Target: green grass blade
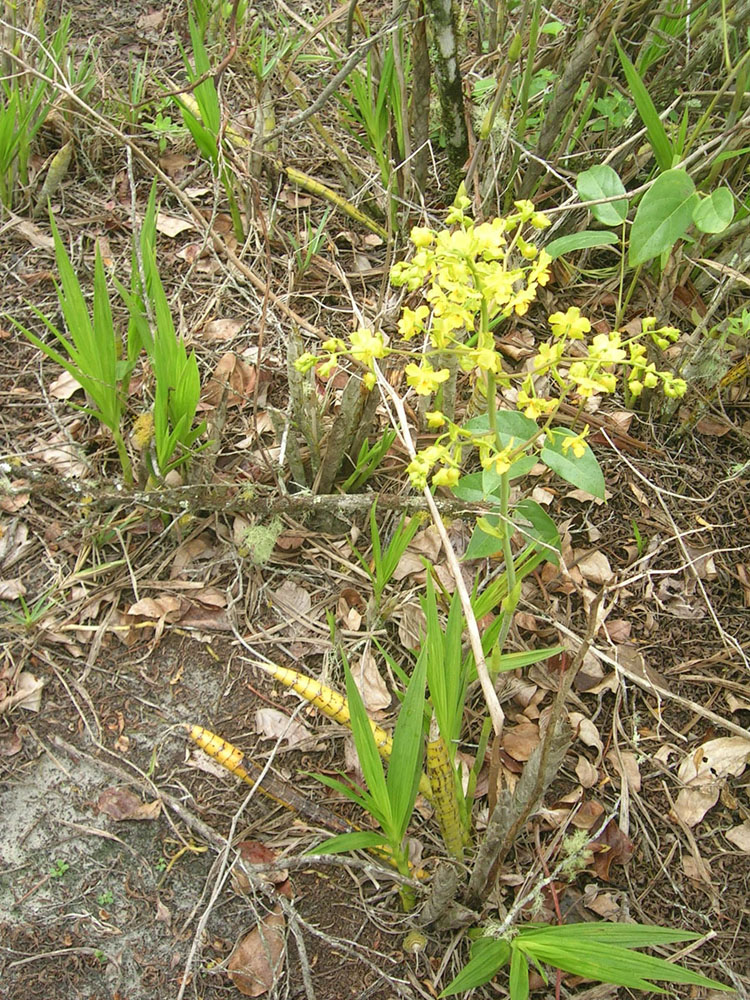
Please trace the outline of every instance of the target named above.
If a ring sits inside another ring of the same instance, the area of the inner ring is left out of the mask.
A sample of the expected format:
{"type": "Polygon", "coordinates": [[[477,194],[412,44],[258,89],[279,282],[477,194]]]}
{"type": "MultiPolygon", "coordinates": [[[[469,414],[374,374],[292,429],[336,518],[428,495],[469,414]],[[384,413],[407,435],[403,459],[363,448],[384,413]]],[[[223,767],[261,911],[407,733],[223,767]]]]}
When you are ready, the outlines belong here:
{"type": "Polygon", "coordinates": [[[673,148],[651,98],[637,70],[624,51],[615,36],[615,44],[626,78],[632,96],[639,114],[646,128],[649,140],[658,166],[661,172],[668,170],[672,167],[673,157],[673,148]]]}
{"type": "Polygon", "coordinates": [[[330,838],[318,845],[306,851],[304,855],[311,856],[339,853],[346,853],[351,851],[381,846],[388,842],[388,838],[382,833],[364,831],[338,835],[330,838]]]}
{"type": "Polygon", "coordinates": [[[365,707],[348,665],[345,666],[347,696],[351,720],[351,726],[360,766],[375,806],[382,817],[383,826],[388,834],[393,830],[393,818],[389,796],[382,764],[377,748],[365,707]]]}
{"type": "Polygon", "coordinates": [[[412,813],[421,775],[422,761],[424,750],[424,714],[426,675],[426,664],[423,657],[419,657],[416,664],[401,707],[394,732],[392,756],[389,762],[386,786],[390,801],[395,832],[399,841],[403,838],[412,813]]]}

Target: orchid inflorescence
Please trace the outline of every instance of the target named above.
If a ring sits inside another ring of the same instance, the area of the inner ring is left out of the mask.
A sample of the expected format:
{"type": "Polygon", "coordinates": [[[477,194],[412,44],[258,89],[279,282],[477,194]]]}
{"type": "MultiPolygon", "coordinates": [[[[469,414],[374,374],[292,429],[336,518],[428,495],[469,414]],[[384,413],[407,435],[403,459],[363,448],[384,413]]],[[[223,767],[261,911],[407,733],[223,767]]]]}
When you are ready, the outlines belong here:
{"type": "MultiPolygon", "coordinates": [[[[425,227],[412,228],[410,240],[416,250],[410,260],[397,262],[391,269],[391,284],[421,295],[424,301],[413,308],[405,304],[397,327],[402,346],[391,345],[382,331],[359,327],[347,341],[337,337],[323,342],[321,355],[306,353],[295,363],[303,373],[316,366],[319,377],[327,378],[344,357],[363,367],[363,382],[369,390],[377,384],[375,361],[398,354],[408,360],[404,368],[406,384],[419,396],[434,397],[435,407],[425,413],[428,427],[441,431],[435,442],[417,453],[407,468],[413,486],[454,486],[459,480],[463,449],[475,447],[482,467],[502,475],[534,442],[539,446],[561,403],[567,399],[583,404],[592,396],[614,393],[621,375],[629,401],[660,385],[667,397],[683,396],[687,383],[648,361],[647,339],[662,351],[680,336],[674,327],[658,327],[653,316],[641,319],[641,332],[624,338],[620,330],[592,334],[592,323],[574,306],[547,316],[551,337],[537,345],[536,353],[519,376],[505,371],[493,330],[505,318],[524,315],[550,277],[550,256],[530,239],[534,232],[548,227],[549,219],[527,200],[515,202],[515,213],[477,225],[467,212],[471,202],[462,186],[446,218],[446,228],[438,231],[425,227]],[[545,420],[535,440],[503,443],[490,430],[481,434],[463,427],[441,411],[442,388],[459,368],[473,375],[492,412],[498,386],[530,420],[545,420]],[[420,336],[421,348],[416,352],[406,346],[420,336]]],[[[584,452],[588,426],[579,434],[565,437],[563,449],[579,458],[584,452]]]]}

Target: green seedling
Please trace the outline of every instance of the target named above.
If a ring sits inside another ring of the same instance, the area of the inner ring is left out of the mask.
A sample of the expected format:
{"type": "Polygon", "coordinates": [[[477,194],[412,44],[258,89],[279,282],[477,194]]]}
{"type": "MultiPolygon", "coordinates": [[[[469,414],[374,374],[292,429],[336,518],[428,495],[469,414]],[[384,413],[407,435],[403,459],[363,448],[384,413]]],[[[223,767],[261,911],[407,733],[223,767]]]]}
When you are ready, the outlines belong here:
{"type": "Polygon", "coordinates": [[[57,859],[49,872],[50,878],[57,879],[61,879],[69,869],[70,865],[62,859],[57,859]]]}
{"type": "Polygon", "coordinates": [[[312,221],[306,214],[304,218],[305,238],[298,240],[292,233],[288,234],[288,238],[293,247],[297,273],[297,278],[301,279],[309,269],[313,258],[318,252],[325,239],[325,228],[332,211],[331,207],[327,208],[317,226],[313,227],[312,221]]]}
{"type": "Polygon", "coordinates": [[[125,481],[129,484],[133,481],[132,468],[123,433],[122,422],[127,383],[137,352],[135,343],[128,345],[127,358],[122,360],[120,339],[115,331],[103,264],[98,245],[95,254],[93,309],[90,314],[79,282],[62,241],[54,219],[50,213],[51,225],[60,284],[57,288],[58,300],[69,336],[64,335],[35,305],[31,307],[37,317],[55,338],[62,350],[43,340],[11,317],[11,321],[40,351],[67,371],[83,389],[87,398],[87,406],[71,404],[96,419],[111,432],[117,451],[125,481]]]}
{"type": "Polygon", "coordinates": [[[376,518],[376,502],[371,506],[369,519],[372,554],[372,564],[368,562],[355,548],[354,553],[372,581],[375,606],[380,607],[382,596],[396,569],[400,560],[417,531],[420,523],[419,518],[401,519],[391,535],[387,545],[383,546],[376,518]]]}
{"type": "Polygon", "coordinates": [[[395,431],[387,429],[375,443],[371,445],[367,438],[363,441],[357,456],[354,471],[341,483],[341,489],[345,492],[356,492],[362,488],[375,472],[390,449],[397,436],[395,431]]]}
{"type": "Polygon", "coordinates": [[[97,895],[97,902],[99,906],[104,907],[112,904],[114,900],[114,896],[111,890],[105,890],[97,895]]]}
{"type": "Polygon", "coordinates": [[[138,255],[134,253],[130,291],[116,280],[117,287],[129,310],[128,358],[142,345],[147,354],[155,381],[155,393],[151,421],[146,430],[146,437],[153,435],[153,452],[147,452],[150,475],[159,478],[187,462],[205,445],[197,446],[198,439],[205,433],[205,422],[195,424],[200,396],[200,377],[195,354],[187,351],[183,340],[177,333],[156,262],[156,189],[153,185],[140,233],[140,258],[143,268],[143,275],[139,274],[138,255]]]}
{"type": "Polygon", "coordinates": [[[183,60],[190,84],[205,77],[190,93],[174,97],[185,125],[189,131],[200,153],[209,164],[213,173],[219,180],[226,195],[236,237],[240,242],[244,242],[244,229],[235,192],[236,178],[230,165],[231,158],[222,127],[222,115],[216,83],[210,73],[211,66],[204,43],[203,33],[191,13],[189,17],[189,28],[192,46],[192,63],[183,50],[183,60]]]}

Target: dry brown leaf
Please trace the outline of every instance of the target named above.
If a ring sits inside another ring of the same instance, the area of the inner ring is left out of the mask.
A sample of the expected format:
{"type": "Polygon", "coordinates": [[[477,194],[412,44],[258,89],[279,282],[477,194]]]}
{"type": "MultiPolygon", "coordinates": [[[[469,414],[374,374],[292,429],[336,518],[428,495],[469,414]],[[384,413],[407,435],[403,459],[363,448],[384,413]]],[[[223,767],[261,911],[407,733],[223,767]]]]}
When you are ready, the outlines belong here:
{"type": "Polygon", "coordinates": [[[692,546],[686,543],[685,548],[691,563],[689,570],[693,572],[699,579],[708,580],[712,580],[716,578],[718,574],[713,556],[714,550],[708,547],[702,547],[692,546]]]}
{"type": "Polygon", "coordinates": [[[575,770],[578,779],[583,788],[591,788],[595,786],[599,779],[599,773],[597,768],[586,758],[579,754],[575,770]]]}
{"type": "Polygon", "coordinates": [[[281,969],[285,948],[285,920],[279,904],[272,912],[258,922],[255,928],[237,944],[228,961],[227,966],[229,976],[236,989],[245,996],[258,997],[271,990],[281,969]]]}
{"type": "Polygon", "coordinates": [[[156,620],[166,620],[172,622],[179,621],[183,609],[181,598],[171,595],[163,595],[157,598],[143,598],[130,606],[126,612],[127,616],[138,616],[156,620]]]}
{"type": "Polygon", "coordinates": [[[575,736],[586,746],[596,749],[600,756],[603,752],[603,744],[597,729],[593,722],[581,713],[575,712],[569,712],[568,717],[575,736]]]}
{"type": "Polygon", "coordinates": [[[174,238],[184,231],[194,229],[194,225],[186,219],[176,217],[161,212],[157,213],[156,226],[157,231],[170,238],[174,238]]]}
{"type": "Polygon", "coordinates": [[[621,644],[627,642],[630,637],[632,629],[632,623],[623,619],[613,619],[615,620],[605,622],[603,627],[610,641],[616,644],[621,644]]]}
{"type": "Polygon", "coordinates": [[[204,407],[215,408],[223,401],[227,407],[244,406],[250,399],[256,383],[256,369],[245,362],[234,353],[228,352],[221,357],[214,370],[207,384],[202,401],[204,407]]]}
{"type": "Polygon", "coordinates": [[[9,601],[16,600],[20,597],[27,595],[27,589],[20,578],[11,578],[13,579],[0,580],[0,599],[9,601]]]}
{"type": "Polygon", "coordinates": [[[583,578],[591,582],[602,585],[611,581],[614,575],[609,563],[607,556],[601,550],[595,550],[580,558],[577,562],[577,566],[583,578]]]}
{"type": "Polygon", "coordinates": [[[750,854],[750,820],[746,820],[744,823],[729,830],[725,835],[729,841],[745,853],[750,854]]]}
{"type": "Polygon", "coordinates": [[[50,250],[54,250],[54,242],[51,236],[48,235],[31,222],[22,219],[10,213],[12,220],[8,225],[15,230],[34,247],[50,250]]]}
{"type": "Polygon", "coordinates": [[[367,649],[356,666],[352,670],[352,677],[362,697],[363,702],[369,714],[389,708],[392,700],[391,695],[378,669],[376,661],[371,650],[367,649]]]}
{"type": "Polygon", "coordinates": [[[200,336],[205,340],[209,342],[225,342],[234,339],[246,325],[246,320],[239,318],[224,318],[210,321],[204,325],[200,332],[200,336]]]}
{"type": "MultiPolygon", "coordinates": [[[[16,729],[12,731],[0,735],[0,756],[10,757],[21,751],[23,745],[22,740],[16,729]]],[[[0,707],[0,712],[3,710],[0,707]]]]}
{"type": "Polygon", "coordinates": [[[64,400],[68,399],[77,392],[83,390],[80,384],[68,371],[65,370],[50,384],[49,395],[54,398],[64,400]]]}
{"type": "MultiPolygon", "coordinates": [[[[245,868],[250,869],[255,866],[268,864],[276,860],[277,853],[259,841],[251,840],[240,841],[236,846],[245,868]]],[[[288,869],[274,869],[274,870],[255,873],[256,877],[269,884],[279,886],[279,891],[291,898],[291,891],[286,891],[284,884],[288,879],[288,869]]],[[[233,870],[233,887],[237,892],[246,894],[252,890],[251,882],[242,867],[238,866],[233,870]]]]}
{"type": "Polygon", "coordinates": [[[311,611],[312,601],[310,594],[304,589],[290,580],[286,580],[277,590],[270,592],[272,603],[281,617],[286,619],[303,617],[311,611]]]}
{"type": "Polygon", "coordinates": [[[629,791],[636,793],[640,791],[641,785],[641,778],[636,757],[632,752],[626,751],[620,752],[619,756],[614,750],[610,750],[606,758],[620,777],[626,781],[629,791]]]}
{"type": "Polygon", "coordinates": [[[64,440],[61,435],[53,435],[50,439],[51,445],[41,451],[41,460],[46,464],[51,466],[61,475],[65,477],[80,478],[85,474],[87,467],[86,463],[80,458],[78,448],[64,440]],[[58,447],[57,441],[61,442],[58,447]]]}
{"type": "Polygon", "coordinates": [[[285,713],[273,708],[260,708],[255,711],[255,722],[256,730],[261,738],[278,740],[282,738],[285,742],[284,749],[288,750],[304,744],[307,749],[320,749],[320,744],[311,745],[313,737],[309,730],[300,722],[291,718],[285,713]]]}
{"type": "Polygon", "coordinates": [[[202,557],[207,558],[213,554],[213,547],[207,534],[202,534],[183,543],[176,550],[170,571],[170,579],[174,580],[180,577],[185,569],[196,560],[202,557]]]}
{"type": "Polygon", "coordinates": [[[682,868],[684,873],[691,881],[700,882],[711,885],[711,877],[710,868],[703,858],[697,858],[690,854],[682,856],[682,868]]]}
{"type": "Polygon", "coordinates": [[[426,631],[426,618],[421,606],[418,602],[409,602],[401,608],[400,613],[396,616],[398,621],[398,632],[399,640],[405,649],[416,650],[420,648],[426,631]]]}
{"type": "Polygon", "coordinates": [[[674,813],[689,827],[695,826],[718,801],[722,785],[729,776],[738,776],[742,774],[750,757],[750,740],[739,737],[723,737],[706,742],[684,758],[678,770],[678,777],[683,786],[680,790],[674,805],[674,813]]]}
{"type": "Polygon", "coordinates": [[[393,573],[393,580],[399,581],[410,575],[419,574],[423,574],[425,570],[424,562],[418,554],[407,549],[401,557],[393,573]]]}
{"type": "Polygon", "coordinates": [[[44,683],[28,671],[22,671],[16,678],[13,692],[5,697],[0,702],[0,715],[14,707],[19,707],[31,712],[38,712],[41,705],[41,696],[44,683]]]}
{"type": "Polygon", "coordinates": [[[138,821],[152,821],[158,817],[161,809],[161,801],[157,799],[146,803],[142,802],[136,794],[126,787],[111,787],[102,792],[97,801],[97,810],[109,816],[117,822],[133,820],[138,821]]]}
{"type": "Polygon", "coordinates": [[[428,527],[416,533],[409,546],[409,550],[421,554],[431,562],[435,562],[440,552],[442,545],[442,541],[435,525],[429,525],[428,527]]]}
{"type": "Polygon", "coordinates": [[[618,921],[621,916],[621,909],[615,900],[615,897],[609,893],[598,893],[591,902],[585,903],[586,907],[599,915],[602,919],[612,921],[618,921]]]}
{"type": "Polygon", "coordinates": [[[576,829],[592,830],[598,823],[604,813],[604,808],[602,804],[595,800],[585,800],[580,807],[571,818],[571,823],[576,829]]]}
{"type": "Polygon", "coordinates": [[[539,745],[540,739],[539,727],[536,723],[527,722],[504,730],[502,737],[502,748],[515,760],[523,762],[529,759],[534,749],[539,745]]]}
{"type": "Polygon", "coordinates": [[[555,493],[548,489],[537,486],[532,491],[532,499],[541,505],[550,505],[555,498],[555,493]]]}
{"type": "Polygon", "coordinates": [[[592,867],[602,881],[609,881],[609,870],[612,864],[625,865],[629,862],[633,854],[634,846],[630,838],[622,832],[615,820],[610,820],[602,832],[589,844],[594,854],[592,867]]]}
{"type": "Polygon", "coordinates": [[[695,426],[695,430],[702,435],[713,437],[721,437],[732,431],[732,425],[729,421],[710,417],[702,417],[695,426]]]}

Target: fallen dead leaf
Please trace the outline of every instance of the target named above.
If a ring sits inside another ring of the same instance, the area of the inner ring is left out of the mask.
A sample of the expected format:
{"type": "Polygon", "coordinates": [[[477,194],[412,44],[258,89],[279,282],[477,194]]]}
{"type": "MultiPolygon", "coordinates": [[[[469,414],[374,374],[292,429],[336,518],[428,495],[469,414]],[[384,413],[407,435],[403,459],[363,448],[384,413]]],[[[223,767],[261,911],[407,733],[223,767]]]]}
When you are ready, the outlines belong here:
{"type": "Polygon", "coordinates": [[[27,595],[27,589],[20,578],[14,578],[6,580],[0,580],[0,599],[9,601],[16,600],[20,597],[27,595]]]}
{"type": "MultiPolygon", "coordinates": [[[[255,866],[269,864],[276,860],[277,853],[259,841],[251,840],[245,840],[236,845],[244,866],[249,869],[255,866]]],[[[279,891],[291,898],[291,886],[284,886],[288,879],[288,869],[277,868],[273,870],[256,873],[256,877],[269,884],[279,886],[279,891]]],[[[249,893],[252,888],[250,880],[241,867],[237,866],[233,872],[233,886],[239,893],[249,893]]]]}
{"type": "Polygon", "coordinates": [[[310,746],[313,739],[311,732],[300,722],[291,718],[283,712],[272,708],[260,708],[255,711],[255,722],[256,730],[261,738],[278,740],[282,738],[285,742],[283,749],[289,750],[304,744],[309,749],[319,749],[321,745],[310,746]]]}
{"type": "Polygon", "coordinates": [[[616,644],[622,644],[630,639],[632,628],[632,623],[623,619],[613,619],[615,620],[605,622],[603,627],[610,641],[616,644]]]}
{"type": "Polygon", "coordinates": [[[629,862],[633,854],[634,846],[630,838],[621,831],[615,820],[610,820],[598,836],[591,842],[590,847],[594,854],[592,867],[600,879],[604,881],[610,881],[609,870],[613,864],[624,866],[629,862]]]}
{"type": "Polygon", "coordinates": [[[153,821],[158,817],[161,809],[161,801],[157,799],[146,803],[142,802],[136,794],[126,787],[111,787],[102,792],[97,801],[97,810],[109,816],[117,822],[132,820],[137,821],[153,821]]]}
{"type": "Polygon", "coordinates": [[[614,750],[610,750],[606,758],[618,775],[626,781],[630,792],[639,792],[641,787],[641,778],[636,757],[632,752],[626,751],[620,752],[619,756],[614,750]]]}
{"type": "Polygon", "coordinates": [[[594,550],[577,560],[577,566],[583,578],[589,581],[600,585],[611,581],[614,575],[609,563],[606,554],[599,550],[594,550]]]}
{"type": "Polygon", "coordinates": [[[82,390],[80,383],[68,372],[64,370],[51,384],[48,394],[54,398],[64,400],[68,399],[77,392],[82,390]]]}
{"type": "Polygon", "coordinates": [[[225,342],[234,339],[246,325],[246,320],[239,318],[224,318],[210,321],[203,326],[200,332],[200,336],[205,340],[209,342],[225,342]]]}
{"type": "Polygon", "coordinates": [[[575,712],[570,712],[568,716],[570,724],[576,737],[587,746],[596,749],[600,757],[603,752],[603,744],[596,726],[585,716],[581,713],[575,712]]]}
{"type": "Polygon", "coordinates": [[[424,613],[419,602],[409,602],[401,608],[400,613],[396,616],[398,621],[398,634],[399,640],[404,648],[412,650],[419,649],[426,631],[426,621],[424,613]]]}
{"type": "Polygon", "coordinates": [[[381,711],[390,707],[392,697],[378,669],[377,664],[371,650],[367,649],[359,661],[358,665],[352,669],[352,676],[359,691],[368,714],[381,711]]]}
{"type": "Polygon", "coordinates": [[[312,601],[310,594],[304,589],[290,580],[286,580],[277,590],[270,592],[273,605],[282,618],[298,618],[303,617],[311,611],[312,601]]]}
{"type": "Polygon", "coordinates": [[[746,853],[750,854],[750,820],[746,820],[744,823],[729,830],[725,835],[728,840],[742,851],[746,853]]]}
{"type": "Polygon", "coordinates": [[[258,997],[271,990],[280,971],[285,949],[285,919],[281,911],[281,906],[277,905],[272,912],[258,922],[255,928],[237,944],[228,961],[227,966],[230,979],[237,990],[245,996],[258,997]]]}
{"type": "Polygon", "coordinates": [[[31,222],[29,222],[10,213],[12,220],[8,225],[15,230],[34,247],[50,250],[54,250],[54,242],[51,236],[48,235],[31,222]]]}
{"type": "Polygon", "coordinates": [[[203,407],[214,408],[218,406],[223,402],[227,407],[242,406],[249,401],[256,384],[256,369],[246,363],[234,353],[228,352],[221,357],[214,370],[208,382],[202,398],[203,407]]]}
{"type": "MultiPolygon", "coordinates": [[[[16,729],[12,731],[0,735],[0,756],[10,757],[21,751],[23,745],[22,740],[16,729]]],[[[3,710],[0,707],[0,712],[3,710]]]]}
{"type": "Polygon", "coordinates": [[[163,595],[157,598],[143,598],[130,606],[125,613],[129,616],[134,616],[157,620],[165,620],[173,623],[179,620],[183,609],[181,598],[171,595],[163,595]]]}
{"type": "Polygon", "coordinates": [[[157,214],[156,225],[157,231],[170,238],[174,238],[184,231],[193,229],[194,227],[192,223],[185,219],[168,215],[160,212],[157,214]]]}
{"type": "Polygon", "coordinates": [[[729,776],[738,776],[743,773],[750,757],[750,740],[739,737],[723,737],[706,742],[684,758],[678,770],[678,777],[682,785],[674,805],[674,813],[689,827],[695,826],[718,801],[722,785],[729,776]]]}
{"type": "Polygon", "coordinates": [[[539,745],[540,739],[539,727],[536,723],[527,722],[504,730],[502,737],[502,748],[515,760],[523,762],[529,759],[534,749],[539,745]]]}
{"type": "Polygon", "coordinates": [[[599,773],[597,768],[580,754],[575,768],[575,772],[581,785],[585,788],[590,788],[595,786],[599,779],[599,773]]]}

